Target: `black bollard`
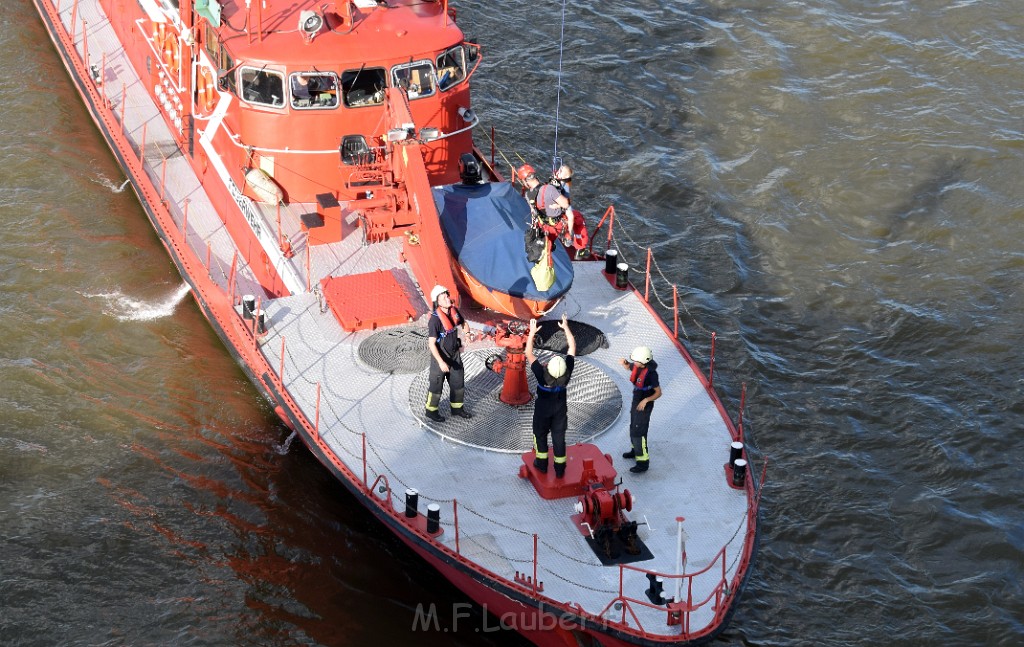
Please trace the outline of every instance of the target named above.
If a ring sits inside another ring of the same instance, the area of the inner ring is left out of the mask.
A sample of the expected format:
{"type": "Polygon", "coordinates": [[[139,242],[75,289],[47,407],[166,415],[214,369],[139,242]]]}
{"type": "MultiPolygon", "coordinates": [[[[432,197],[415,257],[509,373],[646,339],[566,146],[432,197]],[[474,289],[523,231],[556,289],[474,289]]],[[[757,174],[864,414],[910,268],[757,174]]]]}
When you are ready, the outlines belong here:
{"type": "Polygon", "coordinates": [[[615,286],[619,289],[626,289],[628,286],[628,265],[625,263],[619,263],[617,266],[615,286]]]}
{"type": "Polygon", "coordinates": [[[254,314],[256,301],[255,296],[246,294],[242,298],[242,305],[243,309],[242,312],[243,318],[247,320],[252,319],[254,314]]]}
{"type": "Polygon", "coordinates": [[[427,506],[427,530],[428,534],[436,534],[439,530],[440,508],[438,504],[432,503],[427,506]]]}
{"type": "Polygon", "coordinates": [[[618,252],[614,249],[606,250],[605,257],[605,267],[604,272],[609,275],[614,275],[616,272],[616,267],[618,263],[618,252]]]}
{"type": "Polygon", "coordinates": [[[415,518],[418,513],[418,491],[413,488],[408,488],[405,493],[405,500],[406,504],[405,515],[408,518],[415,518]]]}
{"type": "Polygon", "coordinates": [[[653,604],[660,605],[665,603],[663,588],[664,581],[663,577],[648,572],[647,577],[649,581],[649,587],[645,592],[648,598],[653,604]]]}
{"type": "Polygon", "coordinates": [[[731,468],[734,468],[736,460],[741,458],[744,446],[742,442],[735,441],[730,444],[730,453],[729,464],[731,468]]]}
{"type": "Polygon", "coordinates": [[[266,333],[265,318],[265,312],[260,312],[257,316],[257,334],[262,334],[266,333]]]}
{"type": "Polygon", "coordinates": [[[733,485],[737,487],[742,487],[745,485],[745,481],[747,462],[746,460],[741,458],[736,460],[734,464],[733,477],[733,485]]]}

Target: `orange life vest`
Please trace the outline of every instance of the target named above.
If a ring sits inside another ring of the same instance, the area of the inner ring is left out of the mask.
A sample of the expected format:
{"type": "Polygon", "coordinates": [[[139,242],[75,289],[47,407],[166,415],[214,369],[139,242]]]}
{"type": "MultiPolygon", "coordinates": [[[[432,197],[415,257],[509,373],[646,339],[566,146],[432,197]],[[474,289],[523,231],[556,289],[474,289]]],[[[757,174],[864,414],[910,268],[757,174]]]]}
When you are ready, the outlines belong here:
{"type": "Polygon", "coordinates": [[[634,386],[635,390],[645,391],[651,388],[644,385],[648,371],[648,367],[644,366],[642,368],[639,364],[635,363],[634,364],[631,372],[630,381],[634,386]]]}

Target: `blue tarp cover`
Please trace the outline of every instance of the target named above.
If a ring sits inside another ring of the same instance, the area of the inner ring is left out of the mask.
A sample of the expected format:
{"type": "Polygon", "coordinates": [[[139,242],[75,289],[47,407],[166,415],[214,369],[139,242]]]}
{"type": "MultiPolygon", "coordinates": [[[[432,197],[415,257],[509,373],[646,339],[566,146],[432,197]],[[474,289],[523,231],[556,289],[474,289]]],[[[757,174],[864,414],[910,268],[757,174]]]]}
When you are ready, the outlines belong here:
{"type": "Polygon", "coordinates": [[[434,197],[443,233],[449,248],[463,268],[480,283],[491,289],[516,297],[542,301],[555,299],[562,296],[572,286],[573,268],[568,254],[561,244],[554,244],[554,265],[556,280],[547,292],[538,292],[529,273],[534,265],[527,261],[524,240],[531,216],[531,208],[525,198],[508,182],[473,185],[456,184],[433,188],[434,197]]]}

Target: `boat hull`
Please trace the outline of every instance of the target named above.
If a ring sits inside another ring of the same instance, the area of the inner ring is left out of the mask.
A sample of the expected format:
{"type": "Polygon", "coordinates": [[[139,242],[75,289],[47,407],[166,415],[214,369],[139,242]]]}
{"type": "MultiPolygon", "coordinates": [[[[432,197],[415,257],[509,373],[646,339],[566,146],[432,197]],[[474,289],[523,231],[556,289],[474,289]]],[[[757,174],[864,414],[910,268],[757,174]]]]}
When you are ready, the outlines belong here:
{"type": "MultiPolygon", "coordinates": [[[[149,221],[182,277],[189,285],[198,306],[242,370],[287,426],[295,430],[305,445],[345,488],[408,546],[498,620],[480,630],[499,629],[517,630],[538,645],[586,645],[584,635],[594,636],[603,646],[655,644],[696,645],[709,641],[723,629],[725,622],[716,623],[712,630],[686,637],[642,635],[640,631],[616,628],[581,610],[546,598],[541,592],[500,578],[455,553],[410,522],[390,504],[390,491],[384,500],[375,495],[375,486],[340,462],[283,387],[274,369],[257,349],[255,334],[237,315],[232,298],[211,278],[208,268],[192,248],[161,197],[161,191],[146,172],[128,139],[124,136],[111,106],[96,90],[86,66],[75,50],[73,43],[59,23],[53,6],[45,0],[32,0],[91,117],[130,182],[149,221]]],[[[723,618],[732,614],[742,589],[742,583],[723,602],[723,618]]],[[[437,616],[438,623],[457,619],[453,611],[448,617],[437,616]]],[[[551,307],[546,303],[537,302],[538,312],[551,307]]],[[[495,300],[496,311],[508,305],[495,300]]],[[[751,572],[745,568],[743,584],[751,572]]],[[[537,314],[532,309],[523,315],[537,314]]],[[[752,553],[743,558],[749,562],[752,553]]]]}

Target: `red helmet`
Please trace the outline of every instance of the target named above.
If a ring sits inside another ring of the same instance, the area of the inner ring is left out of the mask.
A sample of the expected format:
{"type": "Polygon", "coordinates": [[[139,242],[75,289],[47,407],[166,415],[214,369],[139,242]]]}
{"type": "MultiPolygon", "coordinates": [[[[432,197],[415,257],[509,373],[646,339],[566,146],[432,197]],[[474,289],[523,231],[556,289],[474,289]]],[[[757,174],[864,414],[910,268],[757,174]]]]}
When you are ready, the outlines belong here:
{"type": "Polygon", "coordinates": [[[535,170],[532,166],[528,164],[524,164],[518,169],[517,174],[518,178],[523,182],[531,176],[535,175],[535,170]]]}

